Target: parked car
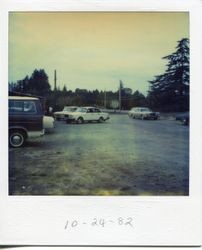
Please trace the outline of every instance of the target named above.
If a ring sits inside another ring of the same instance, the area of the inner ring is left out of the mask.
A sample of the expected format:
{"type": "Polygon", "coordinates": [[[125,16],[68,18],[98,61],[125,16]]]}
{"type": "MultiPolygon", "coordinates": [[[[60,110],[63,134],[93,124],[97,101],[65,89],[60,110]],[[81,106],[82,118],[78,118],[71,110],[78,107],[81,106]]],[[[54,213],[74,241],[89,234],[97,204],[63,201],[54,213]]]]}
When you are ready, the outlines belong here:
{"type": "Polygon", "coordinates": [[[16,148],[22,146],[28,138],[40,136],[44,134],[43,121],[43,112],[40,101],[38,98],[19,96],[10,96],[9,99],[9,145],[16,148]]]}
{"type": "Polygon", "coordinates": [[[102,112],[99,108],[91,107],[80,107],[79,109],[78,107],[76,111],[69,114],[68,119],[65,121],[70,122],[72,122],[73,121],[79,124],[83,123],[87,121],[95,121],[100,122],[100,123],[105,121],[109,119],[110,118],[108,113],[102,112]]]}
{"type": "Polygon", "coordinates": [[[75,106],[65,106],[62,111],[54,112],[54,114],[53,114],[55,119],[58,120],[66,120],[68,118],[69,114],[75,111],[77,111],[75,110],[79,107],[75,106]]]}
{"type": "Polygon", "coordinates": [[[189,125],[189,112],[186,112],[182,114],[178,114],[176,117],[176,120],[180,121],[183,125],[189,125]]]}
{"type": "Polygon", "coordinates": [[[134,118],[138,118],[143,120],[146,119],[151,119],[155,120],[159,118],[160,117],[160,113],[158,112],[154,112],[148,108],[146,107],[135,107],[131,109],[128,114],[129,116],[130,117],[134,119],[134,118]]]}
{"type": "Polygon", "coordinates": [[[53,130],[55,127],[55,121],[53,117],[49,116],[44,116],[43,119],[43,127],[45,131],[45,132],[53,130]]]}

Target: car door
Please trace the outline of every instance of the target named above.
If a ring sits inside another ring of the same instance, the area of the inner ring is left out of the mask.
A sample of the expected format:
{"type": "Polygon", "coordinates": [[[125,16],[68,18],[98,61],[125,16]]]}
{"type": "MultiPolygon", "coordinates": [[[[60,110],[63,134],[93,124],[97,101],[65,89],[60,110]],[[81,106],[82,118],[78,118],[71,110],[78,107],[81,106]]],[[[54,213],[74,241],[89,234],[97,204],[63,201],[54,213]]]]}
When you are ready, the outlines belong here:
{"type": "Polygon", "coordinates": [[[89,121],[93,121],[94,119],[94,112],[93,108],[88,108],[86,114],[86,116],[85,120],[89,121]]]}
{"type": "Polygon", "coordinates": [[[100,117],[104,115],[101,114],[101,111],[99,109],[95,108],[94,111],[94,118],[95,120],[99,120],[100,117]]]}

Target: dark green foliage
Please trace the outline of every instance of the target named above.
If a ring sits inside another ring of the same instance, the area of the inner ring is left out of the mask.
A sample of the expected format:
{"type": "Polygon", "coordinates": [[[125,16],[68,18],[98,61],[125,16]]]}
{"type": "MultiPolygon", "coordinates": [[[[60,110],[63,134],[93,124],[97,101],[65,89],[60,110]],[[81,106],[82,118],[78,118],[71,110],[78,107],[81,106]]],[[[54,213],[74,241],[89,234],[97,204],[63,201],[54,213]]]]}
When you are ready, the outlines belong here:
{"type": "Polygon", "coordinates": [[[17,83],[13,84],[12,82],[12,86],[9,86],[13,89],[11,90],[22,93],[28,93],[34,95],[42,96],[43,97],[47,96],[51,89],[50,86],[48,79],[48,77],[44,70],[42,69],[39,70],[35,69],[30,78],[27,76],[22,80],[17,81],[17,83]]]}
{"type": "Polygon", "coordinates": [[[176,52],[170,55],[164,57],[162,58],[168,60],[167,68],[164,74],[155,76],[155,80],[149,81],[150,85],[150,90],[148,95],[148,99],[149,103],[153,108],[157,108],[164,111],[187,111],[189,108],[189,39],[185,38],[177,42],[179,43],[176,48],[176,52]]]}
{"type": "Polygon", "coordinates": [[[33,94],[39,95],[46,96],[50,90],[50,85],[48,80],[48,76],[47,75],[43,69],[39,70],[34,70],[34,71],[29,81],[29,92],[31,92],[33,94]]]}

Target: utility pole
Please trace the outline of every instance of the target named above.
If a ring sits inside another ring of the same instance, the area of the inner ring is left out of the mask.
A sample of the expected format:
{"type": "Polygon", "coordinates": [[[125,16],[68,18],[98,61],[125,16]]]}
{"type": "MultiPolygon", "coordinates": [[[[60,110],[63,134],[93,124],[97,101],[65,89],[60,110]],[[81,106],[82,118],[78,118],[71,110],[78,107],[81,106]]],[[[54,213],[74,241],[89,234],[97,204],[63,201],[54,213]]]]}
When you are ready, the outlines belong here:
{"type": "Polygon", "coordinates": [[[121,99],[121,94],[123,86],[123,84],[121,80],[120,79],[119,90],[119,112],[121,109],[121,104],[122,106],[121,99]]]}
{"type": "Polygon", "coordinates": [[[106,95],[106,90],[105,88],[104,95],[104,106],[106,110],[106,104],[107,100],[106,95]]]}
{"type": "Polygon", "coordinates": [[[54,110],[56,107],[56,97],[57,83],[57,73],[55,69],[54,72],[54,110]]]}
{"type": "Polygon", "coordinates": [[[56,91],[57,87],[57,79],[56,70],[54,70],[54,91],[56,91]]]}

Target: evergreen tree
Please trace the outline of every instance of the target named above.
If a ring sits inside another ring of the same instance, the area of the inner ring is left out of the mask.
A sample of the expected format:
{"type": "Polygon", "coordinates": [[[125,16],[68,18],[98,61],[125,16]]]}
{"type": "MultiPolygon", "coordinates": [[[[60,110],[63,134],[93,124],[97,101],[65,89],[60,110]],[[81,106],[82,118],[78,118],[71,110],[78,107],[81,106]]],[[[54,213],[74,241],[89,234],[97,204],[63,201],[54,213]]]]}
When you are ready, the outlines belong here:
{"type": "Polygon", "coordinates": [[[154,80],[149,81],[150,85],[150,89],[149,93],[148,98],[150,102],[151,106],[156,107],[170,111],[181,111],[188,110],[189,106],[189,39],[184,38],[178,42],[178,46],[177,44],[176,50],[173,54],[166,56],[161,59],[168,59],[167,68],[164,74],[156,76],[154,80]]]}
{"type": "Polygon", "coordinates": [[[45,96],[51,91],[51,88],[48,80],[48,76],[47,75],[43,69],[37,70],[35,69],[30,78],[27,76],[23,79],[9,85],[12,87],[12,91],[16,91],[17,92],[30,94],[34,95],[45,96]]]}
{"type": "Polygon", "coordinates": [[[133,93],[133,96],[132,103],[131,107],[146,106],[146,99],[144,95],[140,92],[137,90],[133,93]]]}
{"type": "Polygon", "coordinates": [[[37,70],[35,69],[29,81],[29,92],[32,94],[44,96],[46,96],[51,89],[48,79],[48,77],[44,70],[43,69],[37,70]]]}
{"type": "Polygon", "coordinates": [[[67,93],[67,89],[66,85],[64,85],[62,90],[64,94],[65,93],[66,94],[67,93]]]}

